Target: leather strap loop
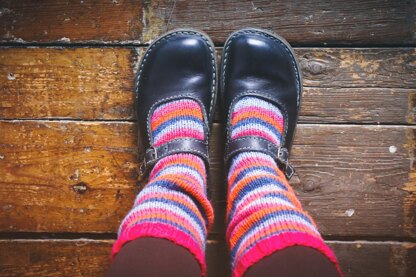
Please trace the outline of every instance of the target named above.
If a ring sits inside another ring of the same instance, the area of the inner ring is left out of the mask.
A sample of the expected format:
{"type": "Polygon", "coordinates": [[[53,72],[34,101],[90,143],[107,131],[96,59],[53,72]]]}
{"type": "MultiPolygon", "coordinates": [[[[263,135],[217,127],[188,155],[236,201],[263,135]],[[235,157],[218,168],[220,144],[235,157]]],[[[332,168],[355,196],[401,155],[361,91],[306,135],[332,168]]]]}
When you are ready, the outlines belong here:
{"type": "Polygon", "coordinates": [[[146,150],[143,161],[140,167],[140,175],[144,176],[155,163],[159,160],[169,155],[181,153],[188,153],[196,155],[200,157],[208,164],[209,160],[208,146],[207,142],[201,140],[191,139],[181,138],[183,139],[176,139],[162,145],[158,147],[151,147],[146,150]]]}
{"type": "Polygon", "coordinates": [[[273,159],[277,159],[278,155],[278,147],[271,142],[265,139],[259,137],[255,137],[249,136],[251,137],[244,137],[235,139],[230,141],[227,145],[225,152],[225,161],[228,162],[230,158],[241,152],[252,151],[262,152],[269,155],[273,157],[273,159]]]}
{"type": "Polygon", "coordinates": [[[250,151],[261,152],[269,155],[275,160],[276,160],[280,167],[284,172],[287,178],[290,179],[294,174],[294,168],[290,165],[288,160],[289,154],[288,150],[285,148],[276,146],[275,144],[265,139],[258,137],[251,136],[247,136],[229,141],[226,148],[225,153],[225,161],[227,165],[231,158],[237,154],[243,152],[250,151]]]}

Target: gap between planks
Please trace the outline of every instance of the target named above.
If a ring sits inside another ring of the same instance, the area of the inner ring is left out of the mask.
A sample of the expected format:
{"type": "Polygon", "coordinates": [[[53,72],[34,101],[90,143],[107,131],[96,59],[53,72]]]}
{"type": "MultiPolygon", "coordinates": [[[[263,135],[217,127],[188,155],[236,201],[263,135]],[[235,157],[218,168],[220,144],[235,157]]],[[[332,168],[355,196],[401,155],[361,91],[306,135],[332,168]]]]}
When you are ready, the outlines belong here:
{"type": "MultiPolygon", "coordinates": [[[[69,48],[146,48],[152,43],[145,43],[126,41],[122,41],[117,43],[111,42],[106,43],[105,41],[87,41],[89,42],[67,43],[47,43],[25,42],[0,42],[0,48],[69,48]]],[[[309,44],[289,43],[294,48],[328,48],[351,49],[357,49],[372,48],[376,49],[383,48],[412,48],[416,47],[416,43],[412,43],[408,44],[405,43],[401,44],[388,44],[390,43],[375,45],[369,44],[353,45],[330,43],[332,44],[309,44]]],[[[224,48],[224,43],[214,43],[215,48],[224,48]]],[[[151,41],[157,40],[156,38],[151,41]]]]}
{"type": "MultiPolygon", "coordinates": [[[[116,240],[112,239],[101,239],[81,238],[73,239],[51,238],[44,238],[40,239],[0,239],[0,243],[13,241],[14,242],[77,242],[75,241],[84,242],[88,242],[97,243],[99,242],[112,243],[116,240]]],[[[405,243],[413,243],[408,241],[395,241],[387,240],[389,241],[367,240],[350,240],[346,241],[334,240],[329,240],[324,238],[325,242],[331,244],[331,243],[344,244],[358,243],[359,244],[376,244],[395,245],[399,245],[405,243]]],[[[206,243],[211,243],[224,242],[220,240],[216,240],[208,239],[206,243]]]]}
{"type": "MultiPolygon", "coordinates": [[[[0,241],[8,241],[12,240],[15,241],[49,241],[53,240],[66,241],[81,240],[102,241],[106,240],[113,241],[117,238],[117,233],[91,233],[77,232],[73,233],[69,232],[56,233],[46,232],[0,232],[0,241]]],[[[322,235],[325,241],[330,242],[341,242],[350,243],[352,242],[363,241],[371,243],[383,242],[400,243],[416,243],[416,238],[408,237],[376,236],[344,236],[322,235]]],[[[206,241],[218,241],[222,242],[226,240],[223,235],[209,233],[206,241]]]]}
{"type": "MultiPolygon", "coordinates": [[[[101,123],[106,124],[135,124],[138,122],[135,120],[120,120],[116,119],[114,120],[108,119],[104,120],[98,119],[94,120],[90,119],[89,120],[79,119],[52,118],[20,118],[16,119],[10,118],[0,118],[0,122],[18,123],[21,122],[55,122],[64,123],[97,124],[101,123]]],[[[297,126],[306,126],[304,127],[312,126],[316,127],[323,126],[348,127],[361,126],[371,128],[375,127],[398,128],[408,127],[413,129],[416,128],[415,124],[408,124],[404,123],[400,124],[390,123],[385,123],[379,124],[360,122],[352,122],[332,123],[326,122],[306,123],[298,122],[297,126]]],[[[214,121],[213,124],[218,124],[222,125],[222,123],[214,121]]]]}

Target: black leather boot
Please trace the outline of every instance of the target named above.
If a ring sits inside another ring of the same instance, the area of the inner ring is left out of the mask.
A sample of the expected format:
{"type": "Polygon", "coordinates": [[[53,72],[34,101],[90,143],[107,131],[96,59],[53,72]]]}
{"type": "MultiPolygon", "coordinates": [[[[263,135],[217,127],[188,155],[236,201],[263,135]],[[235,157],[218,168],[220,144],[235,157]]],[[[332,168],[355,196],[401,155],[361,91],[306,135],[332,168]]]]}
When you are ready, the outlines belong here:
{"type": "Polygon", "coordinates": [[[149,46],[142,59],[136,78],[137,116],[141,141],[145,151],[144,159],[139,172],[143,177],[158,160],[169,155],[179,153],[190,153],[201,157],[208,166],[208,138],[209,130],[213,117],[216,98],[216,58],[214,45],[206,35],[198,31],[192,30],[175,30],[160,37],[149,46]],[[156,107],[167,102],[184,98],[191,99],[199,103],[203,111],[205,141],[188,138],[175,139],[159,147],[155,147],[152,142],[150,123],[151,116],[156,107]]]}
{"type": "Polygon", "coordinates": [[[221,97],[223,113],[226,119],[226,132],[227,136],[225,154],[226,165],[237,154],[244,151],[254,151],[266,153],[274,158],[289,179],[293,176],[294,170],[288,162],[289,152],[291,148],[298,117],[302,92],[302,82],[300,68],[293,51],[289,44],[282,38],[269,32],[257,29],[243,29],[231,34],[225,43],[221,67],[221,97]],[[244,96],[255,96],[276,105],[280,110],[284,118],[284,131],[282,135],[281,148],[266,139],[254,136],[248,136],[232,140],[230,138],[231,113],[236,102],[244,96]]]}

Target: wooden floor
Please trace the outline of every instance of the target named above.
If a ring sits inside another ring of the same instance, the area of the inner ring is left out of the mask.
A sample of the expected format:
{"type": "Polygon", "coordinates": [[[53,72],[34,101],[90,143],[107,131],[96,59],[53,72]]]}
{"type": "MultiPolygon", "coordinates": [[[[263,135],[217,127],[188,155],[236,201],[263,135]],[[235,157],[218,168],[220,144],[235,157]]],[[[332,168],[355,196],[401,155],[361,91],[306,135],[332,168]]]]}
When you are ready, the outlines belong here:
{"type": "MultiPolygon", "coordinates": [[[[306,210],[315,218],[324,237],[337,254],[345,276],[416,276],[416,127],[416,0],[382,0],[239,1],[235,0],[143,1],[128,0],[84,1],[57,0],[31,1],[0,0],[0,276],[102,276],[108,267],[110,250],[120,221],[131,206],[135,195],[144,184],[137,177],[138,159],[142,150],[138,144],[135,118],[133,80],[141,55],[151,40],[168,30],[181,27],[191,27],[204,30],[212,37],[220,53],[227,35],[236,28],[251,26],[265,28],[278,32],[294,46],[302,67],[304,78],[304,98],[292,159],[298,171],[292,182],[306,210]]],[[[209,277],[230,275],[224,238],[225,176],[222,155],[223,140],[218,119],[213,127],[209,195],[216,211],[216,224],[208,237],[207,258],[209,277]]]]}

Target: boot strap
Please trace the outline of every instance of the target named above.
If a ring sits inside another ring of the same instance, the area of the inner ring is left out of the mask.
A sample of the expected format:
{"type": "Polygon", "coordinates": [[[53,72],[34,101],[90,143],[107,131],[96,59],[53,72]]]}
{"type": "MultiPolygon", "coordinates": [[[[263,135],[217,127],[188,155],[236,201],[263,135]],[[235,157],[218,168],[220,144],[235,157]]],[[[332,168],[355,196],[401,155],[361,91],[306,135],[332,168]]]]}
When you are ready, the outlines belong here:
{"type": "Polygon", "coordinates": [[[239,153],[248,151],[261,152],[269,155],[278,163],[279,167],[285,174],[288,180],[293,176],[295,172],[294,168],[290,164],[288,159],[289,153],[287,149],[276,145],[268,140],[259,137],[251,136],[247,136],[229,141],[226,147],[225,154],[225,161],[227,165],[228,165],[232,158],[239,153]]]}
{"type": "Polygon", "coordinates": [[[146,175],[149,171],[155,164],[159,160],[169,155],[181,153],[187,153],[191,154],[196,155],[203,159],[206,165],[208,165],[209,159],[208,147],[208,143],[205,141],[194,139],[182,138],[178,139],[172,140],[160,146],[156,147],[152,146],[146,150],[143,161],[140,167],[140,175],[142,176],[146,175]]]}

